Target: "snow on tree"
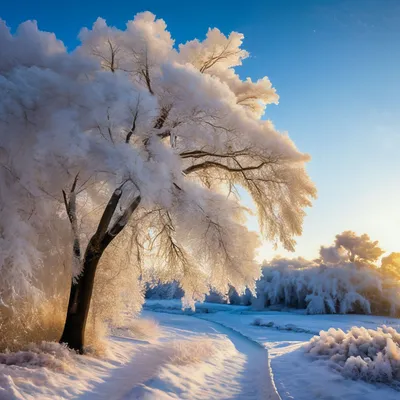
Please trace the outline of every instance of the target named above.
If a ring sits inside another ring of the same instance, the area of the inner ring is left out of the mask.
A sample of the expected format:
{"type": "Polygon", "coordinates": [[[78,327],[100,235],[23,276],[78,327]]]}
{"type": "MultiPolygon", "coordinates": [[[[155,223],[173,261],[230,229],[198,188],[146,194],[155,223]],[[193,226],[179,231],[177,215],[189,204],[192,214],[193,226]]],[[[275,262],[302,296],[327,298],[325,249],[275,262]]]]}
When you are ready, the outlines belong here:
{"type": "Polygon", "coordinates": [[[262,276],[257,283],[257,298],[253,299],[252,304],[257,308],[280,305],[288,307],[304,309],[310,314],[341,313],[352,313],[350,312],[398,315],[400,310],[400,298],[399,294],[400,282],[386,279],[379,268],[372,266],[359,267],[353,263],[343,262],[339,264],[320,264],[315,261],[309,261],[302,258],[293,259],[281,258],[275,258],[264,266],[262,276]]]}
{"type": "Polygon", "coordinates": [[[381,269],[382,273],[386,275],[389,278],[400,280],[400,253],[394,252],[387,256],[381,259],[381,269]]]}
{"type": "Polygon", "coordinates": [[[329,247],[320,246],[320,255],[323,262],[330,264],[336,264],[340,262],[348,262],[355,263],[359,265],[372,264],[378,260],[378,258],[385,252],[379,246],[377,241],[371,241],[370,237],[366,234],[359,236],[354,231],[344,231],[343,233],[336,235],[336,239],[333,246],[329,247]]]}
{"type": "MultiPolygon", "coordinates": [[[[354,263],[349,262],[349,253],[339,242],[338,247],[321,247],[321,259],[307,260],[301,257],[293,259],[276,257],[269,262],[264,261],[262,275],[256,284],[257,288],[257,297],[248,292],[244,294],[237,294],[233,287],[225,297],[213,292],[205,299],[210,302],[252,305],[256,309],[262,309],[266,307],[282,308],[287,307],[304,309],[310,314],[341,313],[352,313],[350,312],[398,315],[400,311],[400,281],[397,277],[399,266],[399,253],[393,253],[382,259],[382,264],[380,268],[372,263],[371,256],[366,256],[369,250],[355,250],[356,257],[354,263]],[[365,268],[359,268],[361,264],[365,268]],[[360,254],[366,258],[361,258],[360,254]]],[[[361,248],[372,248],[376,255],[381,252],[376,250],[377,242],[371,242],[366,235],[361,236],[364,243],[361,248]]],[[[350,236],[346,234],[337,236],[350,236]]]]}
{"type": "MultiPolygon", "coordinates": [[[[122,31],[109,26],[99,18],[91,29],[82,29],[80,47],[69,54],[54,34],[39,31],[35,22],[25,22],[13,36],[4,23],[0,23],[0,92],[0,174],[1,268],[0,298],[6,307],[33,294],[44,295],[52,275],[70,271],[72,281],[63,341],[82,352],[84,333],[93,291],[96,295],[97,269],[104,278],[104,289],[109,290],[107,282],[119,277],[122,287],[112,286],[118,295],[143,301],[143,293],[138,282],[157,278],[162,282],[179,281],[189,306],[212,289],[226,294],[231,284],[240,294],[247,288],[253,290],[260,271],[253,258],[258,238],[244,226],[245,212],[236,195],[237,187],[244,187],[252,196],[257,206],[262,232],[267,239],[281,242],[286,249],[293,250],[296,235],[300,235],[305,207],[310,206],[316,191],[304,168],[309,156],[298,151],[287,135],[277,132],[271,122],[260,119],[266,105],[278,99],[268,79],[241,81],[234,69],[248,54],[241,48],[243,36],[233,32],[228,38],[216,29],[209,31],[206,40],[189,42],[176,48],[164,22],[148,12],[139,14],[122,31]]],[[[98,305],[104,300],[98,291],[98,305]]]]}
{"type": "Polygon", "coordinates": [[[372,274],[361,272],[351,264],[340,266],[321,266],[313,262],[300,258],[292,260],[283,258],[278,258],[271,261],[268,266],[263,268],[263,275],[257,285],[257,300],[253,303],[261,307],[280,304],[290,307],[306,309],[309,314],[339,313],[346,313],[357,310],[366,313],[371,313],[370,303],[364,294],[371,288],[381,291],[378,273],[372,274]]]}
{"type": "Polygon", "coordinates": [[[178,282],[174,281],[169,283],[164,283],[164,284],[157,282],[148,283],[146,289],[145,297],[148,299],[157,300],[164,299],[168,300],[173,299],[180,299],[184,296],[184,292],[182,290],[179,286],[178,282]]]}
{"type": "Polygon", "coordinates": [[[380,269],[375,264],[377,260],[384,252],[379,246],[377,241],[371,241],[370,237],[366,234],[359,236],[350,230],[337,235],[333,246],[320,248],[320,259],[311,261],[301,258],[294,259],[276,258],[263,267],[263,274],[257,285],[258,298],[253,301],[254,305],[262,308],[269,305],[282,305],[299,308],[304,308],[311,314],[360,312],[365,313],[380,313],[397,315],[400,309],[400,298],[399,294],[400,282],[393,282],[387,279],[387,272],[397,260],[395,253],[385,259],[384,267],[380,269]]]}

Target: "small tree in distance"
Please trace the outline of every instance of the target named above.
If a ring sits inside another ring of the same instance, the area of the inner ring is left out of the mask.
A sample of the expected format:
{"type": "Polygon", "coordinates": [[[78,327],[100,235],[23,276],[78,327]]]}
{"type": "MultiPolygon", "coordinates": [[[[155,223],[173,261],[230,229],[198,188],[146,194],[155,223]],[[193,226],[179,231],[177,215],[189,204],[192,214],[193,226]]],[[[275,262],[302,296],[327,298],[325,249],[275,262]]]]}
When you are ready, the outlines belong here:
{"type": "Polygon", "coordinates": [[[371,241],[370,237],[366,234],[359,236],[354,231],[344,231],[343,233],[336,235],[336,239],[333,246],[327,247],[321,246],[320,251],[320,257],[324,263],[335,264],[342,262],[347,262],[354,263],[361,266],[364,265],[371,265],[375,263],[384,252],[379,246],[378,241],[371,241]]]}
{"type": "Polygon", "coordinates": [[[184,291],[188,305],[203,298],[210,288],[225,294],[232,285],[240,294],[247,288],[253,289],[261,270],[253,259],[258,237],[244,226],[244,210],[238,201],[237,188],[242,187],[250,193],[257,207],[263,235],[269,240],[281,242],[286,249],[294,250],[294,236],[301,234],[305,206],[309,206],[316,192],[304,168],[309,156],[298,151],[288,136],[278,133],[271,123],[260,119],[267,104],[277,102],[278,98],[267,77],[255,82],[240,79],[234,70],[249,55],[241,48],[243,36],[235,32],[226,37],[218,29],[209,30],[205,41],[194,40],[175,48],[164,21],[158,20],[150,13],[141,13],[123,30],[109,27],[103,19],[97,20],[92,29],[81,30],[81,46],[71,53],[51,34],[39,31],[35,23],[26,22],[13,37],[4,24],[0,25],[0,44],[3,55],[0,61],[2,99],[0,113],[2,189],[0,199],[8,208],[1,211],[4,254],[0,296],[11,303],[16,296],[30,296],[40,286],[37,276],[56,268],[58,264],[71,266],[71,286],[65,326],[61,341],[82,352],[86,324],[97,270],[104,253],[112,251],[113,257],[106,258],[119,271],[118,264],[127,252],[136,277],[144,281],[157,278],[163,282],[178,281],[184,291]],[[6,226],[9,218],[14,226],[6,226]]]}

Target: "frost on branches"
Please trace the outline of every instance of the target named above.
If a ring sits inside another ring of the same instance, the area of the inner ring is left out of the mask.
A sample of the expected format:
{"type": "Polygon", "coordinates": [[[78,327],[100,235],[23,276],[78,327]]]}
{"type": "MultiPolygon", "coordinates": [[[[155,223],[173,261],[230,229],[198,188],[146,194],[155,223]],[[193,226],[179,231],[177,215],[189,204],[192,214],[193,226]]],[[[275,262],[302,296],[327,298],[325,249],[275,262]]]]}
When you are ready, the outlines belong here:
{"type": "Polygon", "coordinates": [[[340,372],[343,376],[353,379],[362,379],[371,382],[393,383],[400,388],[400,334],[393,328],[384,326],[376,330],[368,329],[361,327],[353,327],[346,333],[340,329],[330,328],[327,332],[321,331],[319,336],[315,336],[306,344],[305,349],[313,358],[325,360],[330,366],[340,372]]]}
{"type": "Polygon", "coordinates": [[[264,266],[262,276],[257,283],[257,299],[253,299],[253,304],[259,308],[275,305],[306,309],[308,314],[342,313],[366,313],[398,315],[400,311],[400,281],[396,279],[395,271],[398,253],[393,253],[382,260],[382,267],[378,268],[375,264],[378,258],[384,251],[378,247],[378,241],[372,242],[367,234],[359,236],[350,230],[336,236],[336,243],[330,247],[320,247],[320,259],[309,261],[300,257],[296,259],[276,258],[264,266]]]}
{"type": "Polygon", "coordinates": [[[68,275],[77,286],[84,279],[88,254],[101,258],[94,284],[94,299],[98,287],[102,287],[103,298],[99,295],[97,305],[116,296],[140,306],[143,296],[140,282],[159,278],[162,282],[179,281],[189,305],[203,298],[210,288],[225,294],[231,284],[240,292],[252,288],[261,271],[253,259],[258,240],[244,225],[244,210],[239,203],[235,190],[242,186],[251,194],[257,206],[263,234],[269,240],[279,241],[288,249],[293,249],[295,235],[300,235],[305,207],[310,206],[316,191],[304,168],[309,156],[298,151],[287,135],[277,132],[271,122],[260,120],[267,104],[276,103],[278,98],[268,79],[242,81],[234,70],[249,55],[242,47],[243,36],[234,32],[227,37],[216,29],[209,30],[204,41],[193,40],[176,47],[163,21],[147,11],[138,15],[121,30],[111,27],[101,18],[89,29],[81,29],[81,46],[69,53],[54,34],[40,31],[34,21],[24,22],[13,36],[4,22],[0,22],[0,204],[0,267],[2,279],[0,285],[1,310],[8,310],[29,298],[41,299],[58,294],[68,295],[68,275]]]}
{"type": "Polygon", "coordinates": [[[379,246],[378,241],[371,241],[369,236],[366,234],[359,236],[353,231],[344,231],[343,233],[336,235],[335,245],[328,247],[321,246],[320,251],[321,260],[325,263],[332,264],[336,264],[346,262],[354,263],[360,266],[373,265],[384,252],[379,246]]]}

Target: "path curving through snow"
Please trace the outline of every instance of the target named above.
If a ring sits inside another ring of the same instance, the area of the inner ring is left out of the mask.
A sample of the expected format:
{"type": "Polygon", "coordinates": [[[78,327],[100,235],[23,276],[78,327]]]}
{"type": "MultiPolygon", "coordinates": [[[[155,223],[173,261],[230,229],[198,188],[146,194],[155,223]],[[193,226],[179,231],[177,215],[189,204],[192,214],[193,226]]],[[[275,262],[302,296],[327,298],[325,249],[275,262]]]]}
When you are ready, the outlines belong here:
{"type": "MultiPolygon", "coordinates": [[[[190,379],[185,376],[187,371],[182,372],[181,376],[177,374],[176,378],[188,379],[182,391],[176,392],[173,398],[186,399],[207,399],[268,400],[278,400],[279,398],[273,385],[268,360],[268,352],[256,343],[236,332],[213,322],[196,318],[191,316],[150,312],[144,312],[144,316],[156,320],[165,332],[168,332],[167,341],[172,337],[180,339],[203,336],[209,339],[223,340],[222,358],[220,353],[205,361],[202,366],[196,366],[188,367],[196,373],[190,379]]],[[[157,382],[149,382],[150,386],[157,387],[157,382]]]]}
{"type": "Polygon", "coordinates": [[[237,333],[216,323],[185,315],[150,312],[144,311],[143,316],[157,321],[163,331],[163,335],[158,346],[145,348],[141,351],[135,353],[129,363],[116,370],[90,393],[86,393],[81,399],[150,400],[170,400],[174,399],[207,400],[229,399],[236,400],[279,400],[271,378],[267,351],[257,344],[237,333]]]}
{"type": "MultiPolygon", "coordinates": [[[[36,352],[30,351],[7,355],[12,362],[0,364],[0,400],[65,400],[69,399],[90,400],[273,400],[279,399],[271,378],[267,350],[239,333],[214,322],[186,315],[160,313],[144,311],[142,316],[158,322],[162,336],[156,339],[158,329],[148,322],[141,326],[146,330],[147,340],[133,339],[129,337],[113,336],[108,339],[109,352],[102,357],[82,356],[69,351],[57,343],[44,343],[37,346],[36,352]]],[[[121,330],[114,332],[123,335],[131,335],[135,331],[121,330]]]]}

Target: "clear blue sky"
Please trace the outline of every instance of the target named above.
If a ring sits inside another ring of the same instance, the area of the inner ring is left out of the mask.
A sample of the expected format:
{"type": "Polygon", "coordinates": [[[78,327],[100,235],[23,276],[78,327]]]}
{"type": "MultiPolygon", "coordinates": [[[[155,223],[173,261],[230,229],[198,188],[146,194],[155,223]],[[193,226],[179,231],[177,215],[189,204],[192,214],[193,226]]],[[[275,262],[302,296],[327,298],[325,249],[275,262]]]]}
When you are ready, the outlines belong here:
{"type": "MultiPolygon", "coordinates": [[[[304,235],[299,239],[296,254],[308,257],[316,256],[320,244],[329,244],[337,233],[348,229],[368,233],[389,251],[400,251],[400,33],[400,0],[259,0],[239,1],[205,0],[200,2],[184,1],[71,0],[67,1],[33,0],[4,0],[0,9],[0,15],[13,29],[25,19],[37,19],[40,29],[52,31],[72,50],[78,43],[76,36],[81,26],[90,26],[99,15],[110,23],[120,28],[139,11],[149,10],[165,20],[172,35],[178,43],[195,37],[203,38],[208,28],[216,26],[226,33],[234,30],[244,33],[246,49],[252,54],[239,71],[242,76],[256,78],[268,75],[281,97],[280,105],[268,107],[267,114],[279,130],[287,130],[300,149],[313,155],[308,171],[319,189],[319,198],[308,212],[304,228],[304,235]]],[[[271,251],[267,246],[263,254],[270,255],[271,251]]]]}

